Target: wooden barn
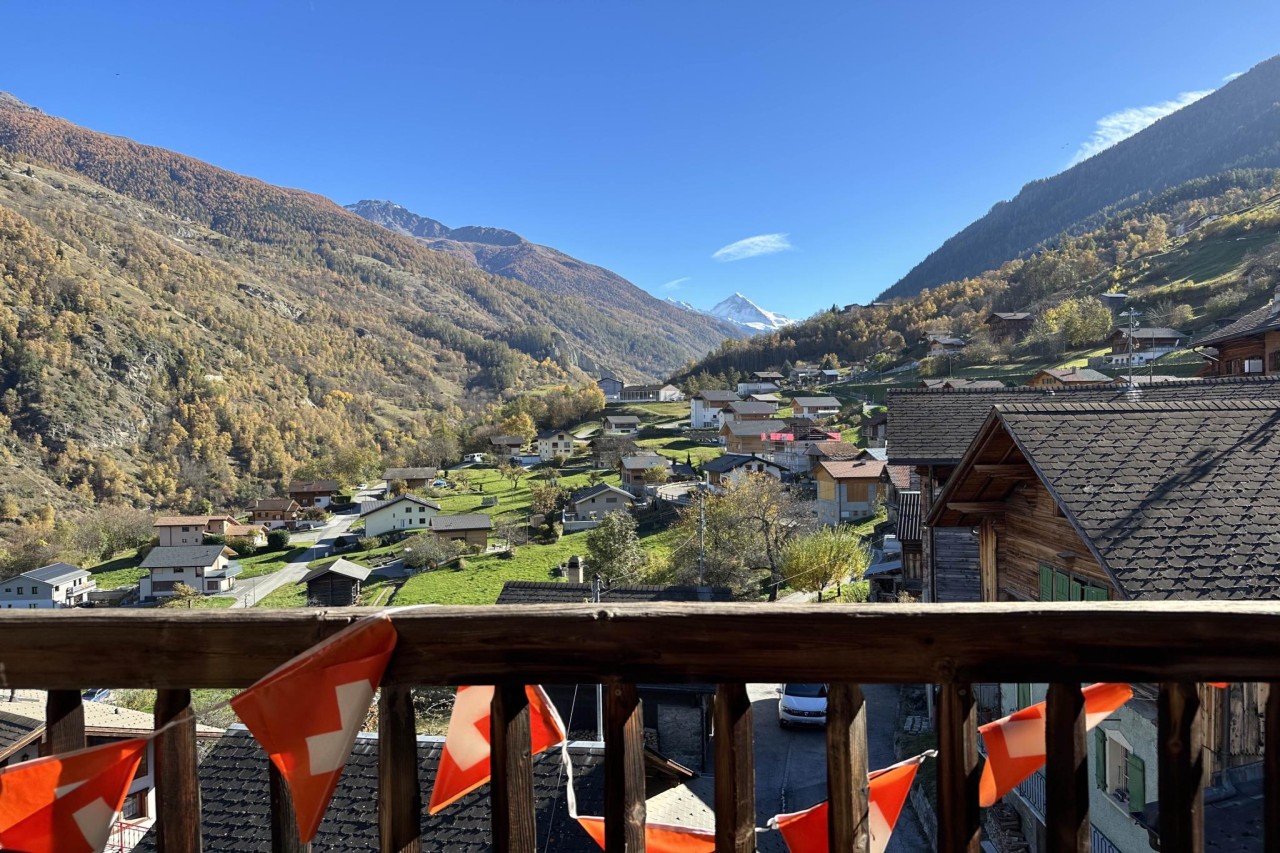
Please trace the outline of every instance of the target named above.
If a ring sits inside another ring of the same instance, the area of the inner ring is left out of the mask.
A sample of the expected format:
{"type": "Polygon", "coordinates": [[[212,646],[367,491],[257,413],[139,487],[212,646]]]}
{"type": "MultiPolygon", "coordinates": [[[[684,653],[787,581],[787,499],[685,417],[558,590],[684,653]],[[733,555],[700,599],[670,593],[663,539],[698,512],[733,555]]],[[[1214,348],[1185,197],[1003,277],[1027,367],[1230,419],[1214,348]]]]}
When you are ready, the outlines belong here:
{"type": "Polygon", "coordinates": [[[329,564],[315,569],[302,578],[307,588],[307,598],[308,606],[351,606],[358,605],[362,582],[368,578],[371,570],[341,557],[329,564]]]}

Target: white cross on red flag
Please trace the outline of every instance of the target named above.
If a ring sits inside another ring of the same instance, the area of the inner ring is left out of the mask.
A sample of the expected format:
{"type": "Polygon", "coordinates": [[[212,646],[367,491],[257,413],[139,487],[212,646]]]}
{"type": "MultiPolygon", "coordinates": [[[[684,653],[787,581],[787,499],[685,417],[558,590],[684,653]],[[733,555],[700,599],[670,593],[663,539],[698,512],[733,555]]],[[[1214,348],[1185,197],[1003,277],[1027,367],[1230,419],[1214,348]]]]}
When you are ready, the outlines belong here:
{"type": "Polygon", "coordinates": [[[309,843],[316,834],[381,678],[396,644],[397,633],[389,617],[381,615],[359,621],[318,646],[289,661],[231,700],[233,709],[266,752],[290,787],[300,840],[309,843]]]}
{"type": "MultiPolygon", "coordinates": [[[[494,690],[493,686],[459,686],[457,693],[428,808],[433,815],[490,780],[490,714],[494,690]]],[[[530,712],[531,755],[535,755],[565,740],[564,729],[552,703],[540,686],[525,686],[530,712]]]]}
{"type": "Polygon", "coordinates": [[[109,839],[112,826],[123,804],[148,742],[146,738],[136,738],[69,753],[31,760],[0,770],[0,848],[25,853],[101,853],[109,839]]]}

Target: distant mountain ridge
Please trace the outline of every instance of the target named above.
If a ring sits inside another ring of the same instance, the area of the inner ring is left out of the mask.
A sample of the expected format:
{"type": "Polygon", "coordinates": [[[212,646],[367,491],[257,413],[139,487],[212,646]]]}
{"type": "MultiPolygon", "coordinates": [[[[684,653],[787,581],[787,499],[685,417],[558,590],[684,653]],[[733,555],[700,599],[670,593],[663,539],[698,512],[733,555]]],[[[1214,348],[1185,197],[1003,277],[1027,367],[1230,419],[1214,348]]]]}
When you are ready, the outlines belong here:
{"type": "MultiPolygon", "coordinates": [[[[661,326],[660,335],[690,354],[689,358],[699,357],[726,338],[739,338],[744,334],[741,325],[699,312],[692,315],[655,297],[608,269],[576,259],[554,248],[532,243],[514,232],[499,228],[475,226],[452,228],[389,201],[362,200],[346,206],[348,210],[380,226],[412,238],[434,251],[442,252],[494,274],[520,280],[544,292],[580,298],[621,321],[661,326]]],[[[634,366],[617,362],[608,367],[628,375],[635,375],[634,366]]]]}
{"type": "Polygon", "coordinates": [[[667,302],[688,311],[717,318],[754,334],[775,331],[798,321],[760,307],[739,292],[736,292],[708,310],[699,309],[686,301],[668,298],[667,302]]]}
{"type": "Polygon", "coordinates": [[[988,213],[950,238],[881,295],[880,299],[913,296],[922,290],[998,268],[1004,262],[1029,253],[1064,232],[1078,233],[1100,224],[1102,219],[1139,204],[1160,192],[1193,179],[1239,169],[1280,167],[1280,56],[1265,61],[1205,97],[1165,117],[1140,132],[1057,175],[1028,183],[1012,200],[998,202],[988,213]]]}

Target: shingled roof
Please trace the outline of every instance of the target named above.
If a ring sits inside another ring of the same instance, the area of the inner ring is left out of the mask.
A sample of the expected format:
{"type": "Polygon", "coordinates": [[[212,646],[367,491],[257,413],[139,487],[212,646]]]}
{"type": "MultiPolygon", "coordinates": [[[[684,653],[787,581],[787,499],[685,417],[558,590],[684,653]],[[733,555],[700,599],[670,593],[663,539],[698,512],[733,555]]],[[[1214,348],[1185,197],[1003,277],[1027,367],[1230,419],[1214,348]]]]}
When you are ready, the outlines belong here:
{"type": "MultiPolygon", "coordinates": [[[[995,405],[1033,403],[1105,403],[1125,400],[1128,388],[1117,385],[1042,388],[1024,386],[995,390],[975,390],[889,389],[887,401],[889,412],[888,437],[889,461],[894,464],[953,464],[959,461],[995,405]]],[[[1248,399],[1280,399],[1280,377],[1252,376],[1181,381],[1143,386],[1137,399],[1148,402],[1248,399]]]]}
{"type": "MultiPolygon", "coordinates": [[[[686,585],[681,586],[643,585],[619,585],[601,590],[601,602],[617,603],[698,602],[732,602],[732,591],[725,587],[686,585]]],[[[528,581],[506,581],[497,600],[497,604],[554,604],[581,603],[592,599],[592,584],[528,581]]]]}
{"type": "Polygon", "coordinates": [[[921,512],[921,493],[917,491],[900,491],[898,495],[898,512],[897,535],[900,542],[907,543],[919,543],[922,539],[921,512]]]}
{"type": "MultiPolygon", "coordinates": [[[[244,729],[236,727],[228,731],[199,766],[202,832],[206,848],[227,853],[255,853],[271,849],[268,757],[244,729]]],[[[341,853],[379,850],[378,819],[378,737],[362,734],[355,744],[311,850],[315,853],[341,853]]],[[[532,757],[537,832],[536,849],[568,853],[599,853],[599,848],[569,815],[565,801],[559,749],[532,757]]],[[[435,815],[419,814],[424,849],[452,853],[487,853],[490,849],[489,789],[486,785],[435,815]]],[[[601,814],[603,806],[603,749],[579,744],[569,746],[575,769],[575,789],[582,814],[601,814]]],[[[440,739],[418,738],[419,783],[424,804],[429,800],[443,743],[440,739]]],[[[157,848],[153,830],[134,849],[140,853],[153,853],[157,848]]]]}
{"type": "Polygon", "coordinates": [[[1268,331],[1280,329],[1280,311],[1272,300],[1254,310],[1243,315],[1228,325],[1193,342],[1191,347],[1214,346],[1226,341],[1263,334],[1268,331]]]}
{"type": "Polygon", "coordinates": [[[1134,402],[998,405],[936,503],[928,521],[946,526],[968,526],[974,519],[963,516],[965,502],[1001,500],[1015,484],[968,472],[973,464],[991,460],[987,445],[1007,464],[1025,459],[1095,557],[1126,597],[1160,599],[1280,599],[1280,401],[1210,400],[1193,402],[1138,403],[1134,402]],[[1008,458],[1008,436],[1017,452],[1008,458]]]}

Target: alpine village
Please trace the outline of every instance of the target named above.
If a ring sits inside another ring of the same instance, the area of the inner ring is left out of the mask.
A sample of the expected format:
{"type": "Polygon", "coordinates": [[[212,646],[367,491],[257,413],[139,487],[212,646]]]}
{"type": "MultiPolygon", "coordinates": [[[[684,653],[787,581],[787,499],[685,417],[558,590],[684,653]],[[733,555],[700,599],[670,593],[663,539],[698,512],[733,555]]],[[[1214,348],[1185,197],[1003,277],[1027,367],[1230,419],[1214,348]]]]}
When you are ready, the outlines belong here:
{"type": "MultiPolygon", "coordinates": [[[[124,137],[83,127],[0,92],[0,851],[540,851],[1123,853],[1280,850],[1280,533],[1280,57],[1252,67],[991,208],[873,299],[831,281],[834,304],[811,311],[804,285],[778,279],[760,305],[738,292],[709,310],[653,295],[614,272],[498,227],[451,227],[387,200],[342,205],[124,137]]],[[[716,251],[715,262],[754,256],[769,241],[756,236],[716,251]]]]}

